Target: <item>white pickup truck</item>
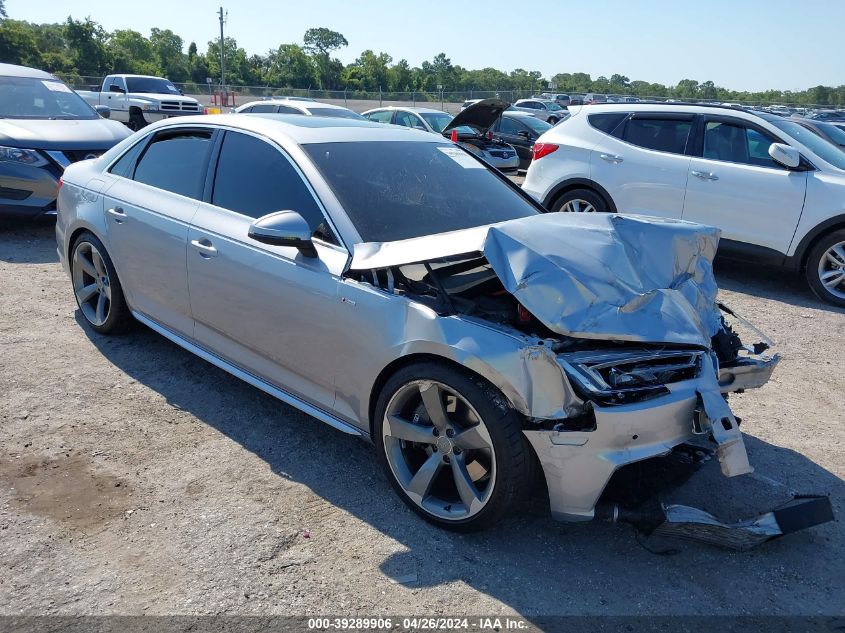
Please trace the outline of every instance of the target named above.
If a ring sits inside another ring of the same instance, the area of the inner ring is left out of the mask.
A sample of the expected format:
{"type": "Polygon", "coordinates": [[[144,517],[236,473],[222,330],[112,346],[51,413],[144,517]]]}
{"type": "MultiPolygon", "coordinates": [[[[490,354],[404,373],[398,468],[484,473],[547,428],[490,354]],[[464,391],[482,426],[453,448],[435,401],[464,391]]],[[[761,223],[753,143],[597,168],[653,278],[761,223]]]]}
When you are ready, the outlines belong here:
{"type": "Polygon", "coordinates": [[[136,131],[153,122],[169,117],[201,114],[204,110],[197,100],[183,95],[168,79],[158,77],[126,74],[107,75],[99,91],[76,91],[80,96],[92,106],[103,105],[111,109],[111,118],[123,122],[132,130],[136,131]]]}

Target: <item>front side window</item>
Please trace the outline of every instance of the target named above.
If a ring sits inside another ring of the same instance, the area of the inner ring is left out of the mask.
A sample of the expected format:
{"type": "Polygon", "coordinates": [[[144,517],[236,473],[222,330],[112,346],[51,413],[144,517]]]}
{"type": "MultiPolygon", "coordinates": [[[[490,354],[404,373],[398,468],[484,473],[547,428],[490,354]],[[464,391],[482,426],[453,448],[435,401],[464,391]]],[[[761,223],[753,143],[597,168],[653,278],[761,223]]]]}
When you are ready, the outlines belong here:
{"type": "Polygon", "coordinates": [[[311,115],[332,118],[365,119],[361,115],[345,108],[339,107],[341,108],[309,108],[311,115]]]}
{"type": "Polygon", "coordinates": [[[624,140],[635,145],[648,149],[665,152],[683,154],[687,144],[693,121],[669,118],[664,119],[656,118],[635,118],[630,119],[626,126],[624,140]]]}
{"type": "Polygon", "coordinates": [[[444,112],[424,112],[420,114],[424,120],[428,123],[435,132],[441,132],[451,123],[453,116],[444,112]]]}
{"type": "Polygon", "coordinates": [[[326,241],[335,241],[326,225],[322,212],[303,179],[288,159],[275,147],[267,142],[252,136],[235,132],[226,132],[218,160],[211,202],[215,205],[254,218],[258,218],[273,212],[285,210],[295,211],[302,216],[317,235],[326,241]]]}
{"type": "Polygon", "coordinates": [[[135,169],[134,180],[161,189],[196,199],[201,199],[207,168],[207,157],[211,143],[211,131],[180,131],[159,133],[150,143],[135,169]]]}
{"type": "Polygon", "coordinates": [[[278,113],[287,114],[302,114],[302,111],[294,107],[290,106],[283,105],[279,105],[277,111],[278,113]]]}
{"type": "Polygon", "coordinates": [[[768,154],[768,148],[776,140],[752,128],[737,124],[715,121],[709,121],[705,124],[703,154],[703,158],[775,168],[779,167],[768,154]]]}
{"type": "Polygon", "coordinates": [[[523,126],[512,119],[504,116],[499,119],[498,129],[501,133],[513,136],[517,136],[520,131],[525,130],[523,126]]]}
{"type": "Polygon", "coordinates": [[[343,207],[362,239],[367,242],[392,241],[485,225],[537,214],[539,210],[481,162],[453,144],[436,142],[388,141],[304,144],[304,148],[343,207]]]}

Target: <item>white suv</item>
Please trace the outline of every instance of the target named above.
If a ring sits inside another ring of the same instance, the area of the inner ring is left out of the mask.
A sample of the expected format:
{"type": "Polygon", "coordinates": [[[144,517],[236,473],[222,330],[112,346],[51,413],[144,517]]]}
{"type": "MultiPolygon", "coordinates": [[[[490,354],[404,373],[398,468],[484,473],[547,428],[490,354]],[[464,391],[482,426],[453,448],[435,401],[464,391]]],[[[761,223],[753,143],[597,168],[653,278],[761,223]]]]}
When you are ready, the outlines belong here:
{"type": "Polygon", "coordinates": [[[805,272],[810,286],[821,299],[845,307],[845,153],[795,121],[775,115],[731,108],[696,105],[628,104],[590,106],[543,134],[534,145],[534,156],[522,188],[551,211],[609,211],[678,218],[715,226],[723,230],[719,253],[728,256],[805,272]]]}

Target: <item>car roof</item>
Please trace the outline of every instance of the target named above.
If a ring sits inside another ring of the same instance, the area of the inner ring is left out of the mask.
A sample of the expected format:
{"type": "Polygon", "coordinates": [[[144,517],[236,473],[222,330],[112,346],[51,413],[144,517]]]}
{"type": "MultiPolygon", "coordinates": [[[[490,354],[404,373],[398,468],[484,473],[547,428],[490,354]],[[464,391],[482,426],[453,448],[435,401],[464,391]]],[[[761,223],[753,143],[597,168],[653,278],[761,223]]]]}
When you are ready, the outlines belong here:
{"type": "Polygon", "coordinates": [[[505,110],[502,114],[502,116],[511,116],[519,118],[535,118],[533,114],[528,112],[516,110],[505,110]]]}
{"type": "Polygon", "coordinates": [[[0,76],[13,77],[20,77],[44,79],[48,79],[53,80],[58,79],[51,74],[41,70],[33,68],[17,65],[4,63],[0,63],[0,76]]]}
{"type": "Polygon", "coordinates": [[[279,98],[272,98],[270,99],[256,100],[245,103],[237,107],[241,108],[254,105],[265,104],[285,104],[300,108],[324,107],[330,109],[349,109],[343,106],[311,100],[312,101],[306,101],[297,99],[279,98]]]}
{"type": "Polygon", "coordinates": [[[280,141],[290,141],[301,145],[315,143],[340,142],[384,141],[397,141],[443,143],[443,138],[427,132],[399,126],[390,126],[366,120],[316,116],[305,116],[293,114],[253,113],[247,114],[230,114],[189,116],[167,119],[148,126],[145,130],[162,129],[177,127],[210,125],[253,132],[280,141]]]}
{"type": "Polygon", "coordinates": [[[407,111],[417,113],[433,113],[450,114],[442,110],[432,108],[420,107],[398,106],[384,106],[382,107],[374,108],[366,111],[362,114],[381,111],[407,111]]]}
{"type": "Polygon", "coordinates": [[[769,120],[779,120],[784,118],[778,115],[762,112],[754,111],[741,107],[680,102],[664,103],[632,102],[627,103],[609,103],[590,105],[586,111],[590,113],[611,112],[669,112],[712,113],[717,110],[732,114],[742,113],[769,120]]]}

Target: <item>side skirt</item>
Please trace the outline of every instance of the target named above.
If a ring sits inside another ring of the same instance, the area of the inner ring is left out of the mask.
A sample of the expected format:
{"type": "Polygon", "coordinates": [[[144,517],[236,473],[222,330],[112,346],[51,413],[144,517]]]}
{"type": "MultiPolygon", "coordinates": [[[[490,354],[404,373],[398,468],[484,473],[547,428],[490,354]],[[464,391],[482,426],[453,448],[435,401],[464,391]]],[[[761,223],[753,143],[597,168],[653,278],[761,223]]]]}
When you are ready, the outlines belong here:
{"type": "Polygon", "coordinates": [[[133,310],[132,314],[137,320],[156,332],[195,355],[287,404],[347,434],[359,436],[367,436],[364,432],[324,411],[280,389],[244,370],[226,361],[207,350],[187,340],[147,317],[133,310]]]}

